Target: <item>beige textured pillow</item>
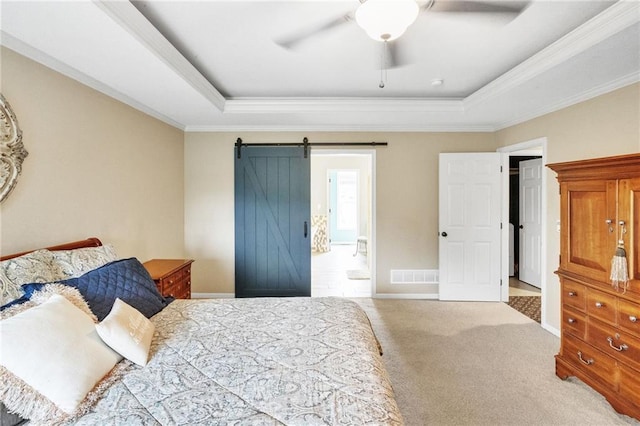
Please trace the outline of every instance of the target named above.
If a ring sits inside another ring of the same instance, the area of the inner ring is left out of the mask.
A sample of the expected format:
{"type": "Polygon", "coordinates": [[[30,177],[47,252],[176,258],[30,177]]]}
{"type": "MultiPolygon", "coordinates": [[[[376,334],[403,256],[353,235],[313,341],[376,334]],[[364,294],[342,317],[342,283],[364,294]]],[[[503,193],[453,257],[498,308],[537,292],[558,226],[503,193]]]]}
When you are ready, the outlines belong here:
{"type": "Polygon", "coordinates": [[[43,283],[55,281],[56,277],[60,274],[53,261],[53,257],[50,251],[46,250],[38,250],[18,257],[0,262],[0,306],[19,298],[23,293],[20,285],[31,283],[43,283]]]}
{"type": "Polygon", "coordinates": [[[143,366],[147,364],[149,351],[155,328],[152,322],[137,310],[124,302],[118,298],[115,302],[108,316],[101,322],[95,326],[98,333],[104,342],[117,352],[129,360],[139,365],[143,366]]]}
{"type": "Polygon", "coordinates": [[[69,250],[60,250],[51,252],[57,275],[54,280],[63,280],[78,277],[90,271],[98,268],[118,259],[114,248],[110,243],[102,246],[94,247],[81,248],[69,250]]]}
{"type": "MultiPolygon", "coordinates": [[[[104,343],[95,332],[95,324],[91,317],[75,306],[63,296],[54,294],[45,302],[6,319],[0,321],[0,339],[2,346],[0,353],[0,366],[20,380],[14,383],[23,383],[22,389],[16,390],[22,393],[37,393],[49,400],[62,412],[70,414],[76,410],[87,394],[122,358],[104,343]]],[[[47,416],[45,407],[29,406],[17,411],[24,417],[41,419],[47,416]]],[[[10,375],[2,374],[5,383],[11,379],[10,375]]]]}

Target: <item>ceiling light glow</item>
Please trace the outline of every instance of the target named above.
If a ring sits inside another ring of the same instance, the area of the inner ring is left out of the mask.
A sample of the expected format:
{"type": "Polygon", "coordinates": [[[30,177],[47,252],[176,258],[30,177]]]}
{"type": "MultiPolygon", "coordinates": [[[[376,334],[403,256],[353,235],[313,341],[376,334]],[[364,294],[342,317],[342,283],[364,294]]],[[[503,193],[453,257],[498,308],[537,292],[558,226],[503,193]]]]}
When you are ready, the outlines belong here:
{"type": "Polygon", "coordinates": [[[419,12],[419,8],[415,0],[368,0],[360,5],[355,14],[356,21],[360,27],[362,27],[371,38],[377,41],[388,41],[393,40],[401,36],[406,30],[416,19],[419,12]]]}

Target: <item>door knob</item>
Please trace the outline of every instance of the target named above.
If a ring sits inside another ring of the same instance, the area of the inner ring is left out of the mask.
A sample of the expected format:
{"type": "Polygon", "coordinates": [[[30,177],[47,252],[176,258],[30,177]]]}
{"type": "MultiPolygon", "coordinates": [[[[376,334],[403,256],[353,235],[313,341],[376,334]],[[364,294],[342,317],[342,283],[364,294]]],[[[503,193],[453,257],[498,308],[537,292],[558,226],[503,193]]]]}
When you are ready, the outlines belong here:
{"type": "Polygon", "coordinates": [[[443,237],[447,237],[448,236],[447,232],[442,232],[441,235],[443,237]]]}
{"type": "Polygon", "coordinates": [[[525,227],[523,225],[519,225],[519,229],[523,229],[525,227]]]}

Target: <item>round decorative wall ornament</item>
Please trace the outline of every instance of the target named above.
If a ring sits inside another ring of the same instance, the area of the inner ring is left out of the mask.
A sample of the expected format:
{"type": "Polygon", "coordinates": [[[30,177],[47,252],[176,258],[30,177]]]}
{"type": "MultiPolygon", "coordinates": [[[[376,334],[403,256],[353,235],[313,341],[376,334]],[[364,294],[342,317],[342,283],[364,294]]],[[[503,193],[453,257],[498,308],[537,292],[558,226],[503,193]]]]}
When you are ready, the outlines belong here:
{"type": "Polygon", "coordinates": [[[22,162],[27,157],[28,153],[25,149],[22,142],[22,132],[18,125],[17,119],[10,106],[2,94],[0,94],[0,203],[6,198],[15,186],[22,169],[22,162]]]}

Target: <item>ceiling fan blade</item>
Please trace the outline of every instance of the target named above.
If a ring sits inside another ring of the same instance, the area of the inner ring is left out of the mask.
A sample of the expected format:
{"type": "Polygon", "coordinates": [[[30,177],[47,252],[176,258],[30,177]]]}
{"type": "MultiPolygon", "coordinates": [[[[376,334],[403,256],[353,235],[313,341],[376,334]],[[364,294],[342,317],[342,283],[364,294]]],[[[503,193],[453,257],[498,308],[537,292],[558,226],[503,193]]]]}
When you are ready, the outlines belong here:
{"type": "Polygon", "coordinates": [[[423,9],[433,12],[460,13],[480,13],[503,14],[510,14],[515,15],[519,14],[528,6],[528,2],[524,1],[509,3],[503,2],[499,3],[483,1],[463,0],[432,0],[425,5],[423,9]]]}
{"type": "Polygon", "coordinates": [[[354,20],[354,17],[352,13],[347,13],[336,18],[319,25],[311,27],[285,37],[275,39],[274,42],[285,49],[293,49],[299,44],[309,39],[310,38],[337,28],[354,20]]]}

